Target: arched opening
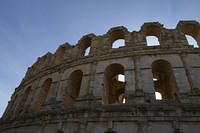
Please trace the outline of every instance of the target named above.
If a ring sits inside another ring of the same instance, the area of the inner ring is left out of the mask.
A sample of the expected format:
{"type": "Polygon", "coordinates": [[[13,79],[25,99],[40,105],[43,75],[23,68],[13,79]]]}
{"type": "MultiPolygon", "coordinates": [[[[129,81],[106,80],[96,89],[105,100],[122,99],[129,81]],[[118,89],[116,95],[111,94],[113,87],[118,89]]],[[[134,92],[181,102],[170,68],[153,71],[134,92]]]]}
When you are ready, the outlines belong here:
{"type": "Polygon", "coordinates": [[[77,71],[72,72],[70,76],[69,77],[69,84],[67,90],[67,95],[65,97],[64,106],[67,107],[79,96],[81,85],[83,74],[84,73],[80,70],[75,70],[77,71]]]}
{"type": "Polygon", "coordinates": [[[147,46],[156,46],[160,45],[158,38],[155,36],[146,36],[147,44],[147,46]]]}
{"type": "Polygon", "coordinates": [[[90,37],[87,37],[83,39],[79,42],[79,46],[81,50],[81,56],[88,56],[90,54],[90,50],[92,41],[90,37]]]}
{"type": "Polygon", "coordinates": [[[115,27],[111,29],[107,32],[107,33],[109,37],[109,44],[110,48],[117,48],[125,46],[126,42],[125,40],[125,36],[128,31],[125,27],[115,27]]]}
{"type": "Polygon", "coordinates": [[[23,106],[26,105],[31,89],[31,86],[29,86],[26,90],[24,94],[24,97],[22,101],[23,102],[23,106]]]}
{"type": "Polygon", "coordinates": [[[154,46],[161,45],[162,44],[161,39],[161,30],[160,26],[156,25],[149,25],[144,28],[147,44],[147,46],[154,46]]]}
{"type": "Polygon", "coordinates": [[[37,100],[36,98],[37,101],[35,106],[37,110],[42,104],[45,104],[47,96],[48,96],[48,93],[51,87],[52,83],[52,79],[50,78],[49,78],[45,80],[40,89],[40,91],[38,95],[39,95],[38,98],[37,100]]]}
{"type": "Polygon", "coordinates": [[[157,92],[155,92],[156,101],[157,100],[162,100],[162,96],[161,93],[157,92]]]}
{"type": "Polygon", "coordinates": [[[198,48],[199,47],[196,40],[191,36],[189,35],[185,35],[189,45],[191,45],[195,47],[196,48],[198,48]]]}
{"type": "MultiPolygon", "coordinates": [[[[200,26],[199,26],[196,24],[183,24],[181,27],[183,32],[184,32],[185,35],[187,35],[191,36],[195,41],[194,41],[197,45],[197,46],[193,44],[195,48],[196,47],[199,47],[200,45],[200,26]]],[[[188,41],[189,43],[190,45],[190,39],[191,39],[190,37],[188,41]]],[[[187,38],[188,36],[185,37],[187,38]]]]}
{"type": "Polygon", "coordinates": [[[174,99],[178,98],[178,91],[176,86],[176,82],[171,65],[170,64],[170,63],[164,60],[157,60],[152,63],[152,70],[154,86],[155,91],[161,94],[163,100],[164,99],[174,99]]]}
{"type": "Polygon", "coordinates": [[[85,52],[84,56],[88,56],[90,52],[90,48],[92,47],[88,47],[85,51],[85,52]]]}
{"type": "Polygon", "coordinates": [[[27,88],[26,89],[20,104],[19,114],[20,116],[23,112],[24,108],[24,106],[29,102],[27,101],[30,94],[31,88],[31,86],[30,86],[27,88]]]}
{"type": "Polygon", "coordinates": [[[60,47],[56,52],[56,64],[60,64],[64,57],[65,52],[65,48],[64,47],[60,47]]]}
{"type": "Polygon", "coordinates": [[[122,65],[118,64],[111,64],[105,69],[104,74],[104,86],[103,101],[104,104],[110,104],[117,103],[124,104],[122,103],[126,101],[124,99],[125,92],[125,88],[126,84],[124,76],[124,69],[122,65]]]}
{"type": "Polygon", "coordinates": [[[112,48],[117,48],[125,46],[125,40],[123,39],[117,39],[119,40],[115,40],[112,45],[112,48]]]}
{"type": "Polygon", "coordinates": [[[48,95],[48,93],[51,87],[52,81],[52,79],[50,78],[46,80],[45,81],[42,86],[42,92],[41,90],[42,95],[41,100],[41,104],[44,104],[46,101],[46,99],[48,95]]]}

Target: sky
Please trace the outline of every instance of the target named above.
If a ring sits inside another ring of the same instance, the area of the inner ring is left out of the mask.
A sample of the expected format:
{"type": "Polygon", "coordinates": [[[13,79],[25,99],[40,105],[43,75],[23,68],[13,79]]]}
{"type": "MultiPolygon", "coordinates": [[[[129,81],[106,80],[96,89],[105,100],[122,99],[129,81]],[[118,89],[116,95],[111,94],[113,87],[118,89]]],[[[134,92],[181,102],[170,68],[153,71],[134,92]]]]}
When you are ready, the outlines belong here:
{"type": "Polygon", "coordinates": [[[0,68],[0,116],[2,115],[15,88],[17,88],[29,67],[41,56],[48,52],[54,53],[58,47],[66,42],[70,43],[71,45],[75,45],[82,36],[91,33],[98,35],[105,34],[111,27],[122,26],[126,26],[131,33],[134,30],[138,31],[144,22],[160,22],[167,28],[175,28],[179,20],[195,20],[200,22],[200,7],[199,9],[200,1],[198,0],[132,0],[0,0],[0,61],[1,59],[0,68]]]}

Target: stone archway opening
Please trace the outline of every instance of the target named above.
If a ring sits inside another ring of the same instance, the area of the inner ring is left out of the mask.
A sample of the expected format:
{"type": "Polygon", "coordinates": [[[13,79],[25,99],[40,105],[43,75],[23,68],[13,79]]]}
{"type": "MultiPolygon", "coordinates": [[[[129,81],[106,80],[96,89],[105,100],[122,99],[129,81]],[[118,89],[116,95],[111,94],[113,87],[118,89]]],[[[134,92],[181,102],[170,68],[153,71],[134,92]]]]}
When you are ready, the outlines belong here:
{"type": "Polygon", "coordinates": [[[114,41],[112,45],[112,48],[119,48],[125,46],[125,39],[118,39],[114,41]]]}
{"type": "Polygon", "coordinates": [[[89,37],[82,39],[80,42],[79,46],[81,50],[81,56],[89,56],[91,48],[92,39],[89,37]]]}
{"type": "Polygon", "coordinates": [[[161,28],[159,26],[155,25],[150,25],[146,27],[145,32],[146,39],[147,43],[147,46],[154,46],[161,45],[162,44],[161,37],[161,28]]]}
{"type": "Polygon", "coordinates": [[[39,95],[37,100],[36,98],[37,101],[35,107],[37,109],[39,109],[40,106],[44,104],[45,104],[46,100],[48,96],[48,93],[51,87],[52,83],[52,79],[50,78],[49,78],[45,80],[42,85],[40,89],[39,95]]]}
{"type": "Polygon", "coordinates": [[[153,36],[146,36],[147,44],[147,46],[156,46],[160,45],[158,38],[159,37],[153,36]]]}
{"type": "Polygon", "coordinates": [[[194,48],[199,48],[197,41],[190,35],[185,35],[185,36],[187,40],[189,45],[196,47],[194,48]]]}
{"type": "Polygon", "coordinates": [[[159,95],[157,100],[168,99],[174,99],[178,98],[178,90],[176,85],[176,81],[174,76],[172,68],[169,62],[164,60],[157,60],[152,63],[152,70],[154,86],[155,92],[157,92],[157,96],[160,92],[161,98],[159,98],[159,95]]]}
{"type": "Polygon", "coordinates": [[[80,70],[76,70],[74,71],[70,74],[69,79],[67,90],[64,100],[64,106],[67,107],[71,104],[72,104],[73,101],[76,100],[77,97],[79,96],[81,85],[83,74],[84,73],[80,70]]]}
{"type": "Polygon", "coordinates": [[[124,69],[122,65],[118,64],[111,64],[105,69],[104,74],[104,86],[103,101],[104,104],[112,104],[117,103],[121,104],[125,103],[124,97],[125,95],[125,88],[126,84],[124,74],[124,69]]]}
{"type": "Polygon", "coordinates": [[[200,34],[200,29],[198,25],[196,24],[183,24],[181,28],[186,37],[187,40],[190,45],[191,41],[192,40],[196,40],[192,42],[195,42],[195,44],[192,44],[193,46],[199,48],[200,44],[200,36],[199,38],[200,34]]]}

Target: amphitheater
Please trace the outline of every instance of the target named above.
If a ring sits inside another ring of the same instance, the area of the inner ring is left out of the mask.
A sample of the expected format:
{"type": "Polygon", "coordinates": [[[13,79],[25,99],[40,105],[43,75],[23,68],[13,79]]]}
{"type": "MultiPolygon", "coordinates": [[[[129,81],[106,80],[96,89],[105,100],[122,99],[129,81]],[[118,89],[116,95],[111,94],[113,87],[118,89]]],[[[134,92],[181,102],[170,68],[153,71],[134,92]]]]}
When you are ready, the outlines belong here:
{"type": "Polygon", "coordinates": [[[188,44],[186,35],[192,36],[200,47],[200,24],[196,21],[179,21],[175,29],[166,29],[160,22],[144,23],[141,27],[139,31],[130,32],[123,26],[111,28],[106,34],[97,36],[94,34],[89,34],[82,37],[74,47],[68,43],[61,45],[54,54],[48,53],[38,59],[27,71],[25,76],[19,86],[16,88],[0,121],[0,133],[200,133],[200,49],[188,44]],[[160,45],[149,46],[146,39],[149,35],[157,37],[160,45]],[[119,39],[124,39],[125,45],[117,48],[112,48],[113,42],[119,39]],[[91,48],[89,54],[85,54],[87,48],[91,48]],[[160,99],[156,98],[155,92],[160,94],[160,99]],[[126,78],[121,81],[120,76],[126,78]]]}

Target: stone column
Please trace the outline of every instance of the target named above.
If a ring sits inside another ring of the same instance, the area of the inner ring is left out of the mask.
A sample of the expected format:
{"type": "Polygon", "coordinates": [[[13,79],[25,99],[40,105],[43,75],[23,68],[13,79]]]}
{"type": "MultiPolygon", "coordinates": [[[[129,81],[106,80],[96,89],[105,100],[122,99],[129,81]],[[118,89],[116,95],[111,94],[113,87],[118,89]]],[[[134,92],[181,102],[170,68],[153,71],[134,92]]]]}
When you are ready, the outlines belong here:
{"type": "Polygon", "coordinates": [[[185,60],[186,55],[187,54],[184,53],[180,54],[180,57],[184,67],[185,71],[187,77],[189,82],[190,88],[195,88],[191,75],[190,69],[191,69],[189,64],[187,63],[186,58],[185,60]]]}
{"type": "Polygon", "coordinates": [[[102,96],[104,91],[105,93],[104,88],[105,90],[104,85],[104,73],[102,72],[98,73],[95,74],[94,86],[93,90],[93,94],[97,101],[98,100],[99,102],[103,102],[100,100],[102,100],[102,96]]]}
{"type": "Polygon", "coordinates": [[[93,62],[91,65],[90,78],[90,83],[88,92],[89,94],[93,94],[93,93],[95,86],[95,80],[96,68],[97,62],[93,62]]]}

